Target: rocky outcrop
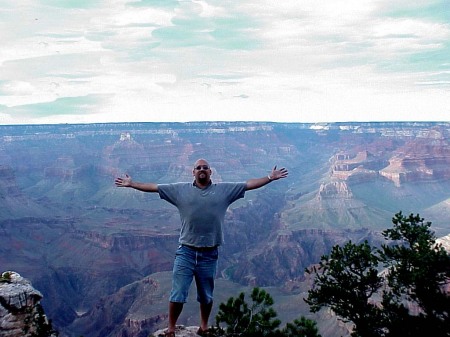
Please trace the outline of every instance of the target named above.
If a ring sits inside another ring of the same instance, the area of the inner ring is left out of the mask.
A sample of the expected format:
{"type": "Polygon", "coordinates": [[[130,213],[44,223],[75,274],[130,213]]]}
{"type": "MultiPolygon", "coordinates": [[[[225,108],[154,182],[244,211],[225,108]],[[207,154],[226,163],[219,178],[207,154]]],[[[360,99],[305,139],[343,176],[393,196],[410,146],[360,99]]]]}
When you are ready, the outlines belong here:
{"type": "Polygon", "coordinates": [[[0,279],[0,335],[3,337],[17,337],[46,336],[56,337],[58,333],[51,328],[51,324],[45,315],[39,301],[44,297],[38,290],[34,289],[30,282],[15,272],[8,271],[3,273],[0,279]]]}
{"type": "Polygon", "coordinates": [[[407,137],[402,140],[402,144],[398,144],[395,146],[385,144],[383,148],[376,144],[380,142],[364,146],[371,149],[372,153],[366,149],[361,151],[356,150],[362,146],[355,146],[355,148],[337,152],[330,160],[331,164],[331,177],[337,179],[355,183],[368,181],[372,181],[380,176],[392,181],[398,187],[407,182],[433,181],[448,180],[450,177],[450,145],[444,130],[433,129],[426,132],[422,132],[415,137],[407,137]]]}
{"type": "Polygon", "coordinates": [[[326,183],[322,183],[319,189],[318,195],[318,199],[329,198],[352,198],[352,193],[348,185],[345,181],[334,181],[336,182],[326,183]]]}
{"type": "Polygon", "coordinates": [[[399,155],[394,157],[389,160],[389,166],[380,171],[380,174],[388,179],[393,181],[396,186],[400,186],[402,183],[418,181],[443,180],[450,178],[450,154],[448,155],[433,156],[427,155],[410,156],[399,155]]]}
{"type": "MultiPolygon", "coordinates": [[[[197,326],[190,326],[178,325],[175,332],[177,337],[197,337],[200,336],[196,333],[199,327],[197,326]]],[[[165,337],[164,332],[165,334],[166,329],[161,329],[149,336],[152,337],[165,337]]]]}
{"type": "Polygon", "coordinates": [[[450,145],[444,135],[435,132],[424,138],[417,138],[405,143],[403,146],[396,149],[389,161],[389,165],[380,171],[381,175],[391,180],[398,186],[406,182],[429,181],[440,181],[450,179],[450,145]]]}
{"type": "Polygon", "coordinates": [[[347,152],[340,152],[334,155],[331,159],[331,177],[337,179],[345,181],[350,181],[354,183],[357,183],[374,180],[378,175],[378,169],[385,166],[385,161],[382,156],[375,156],[366,150],[359,152],[354,156],[347,152]]]}

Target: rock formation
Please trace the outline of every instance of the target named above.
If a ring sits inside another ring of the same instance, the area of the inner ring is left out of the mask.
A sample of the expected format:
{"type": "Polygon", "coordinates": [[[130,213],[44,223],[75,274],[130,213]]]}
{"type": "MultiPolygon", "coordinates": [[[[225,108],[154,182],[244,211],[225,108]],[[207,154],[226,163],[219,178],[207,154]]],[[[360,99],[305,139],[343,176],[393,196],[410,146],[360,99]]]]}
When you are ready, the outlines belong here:
{"type": "MultiPolygon", "coordinates": [[[[198,326],[190,326],[178,325],[176,328],[176,336],[179,337],[198,337],[197,333],[196,333],[198,329],[198,326]]],[[[163,337],[166,329],[162,329],[157,331],[149,337],[163,337]]]]}
{"type": "Polygon", "coordinates": [[[319,189],[318,196],[319,200],[325,198],[344,198],[351,199],[353,196],[351,191],[349,188],[347,183],[343,181],[334,181],[336,182],[326,183],[322,183],[319,189]]]}
{"type": "Polygon", "coordinates": [[[367,149],[358,152],[356,148],[337,152],[331,159],[331,177],[342,180],[346,180],[356,182],[373,181],[379,175],[391,181],[398,187],[407,182],[432,181],[447,180],[450,176],[450,146],[443,132],[438,132],[438,130],[430,130],[435,132],[425,133],[414,138],[404,140],[404,144],[395,148],[391,152],[387,148],[381,149],[377,147],[371,149],[375,154],[371,153],[367,149]],[[354,155],[352,151],[357,151],[354,155]]]}
{"type": "Polygon", "coordinates": [[[357,153],[354,157],[348,153],[342,151],[333,156],[331,160],[332,165],[331,170],[331,176],[340,180],[348,180],[354,182],[373,181],[378,175],[377,169],[383,166],[385,160],[381,157],[376,157],[366,150],[357,153]]]}
{"type": "Polygon", "coordinates": [[[40,304],[40,301],[43,296],[38,290],[34,289],[30,282],[22,277],[17,272],[8,271],[3,273],[0,279],[0,335],[3,337],[21,337],[42,336],[55,337],[59,334],[51,328],[51,323],[46,317],[40,304]]]}

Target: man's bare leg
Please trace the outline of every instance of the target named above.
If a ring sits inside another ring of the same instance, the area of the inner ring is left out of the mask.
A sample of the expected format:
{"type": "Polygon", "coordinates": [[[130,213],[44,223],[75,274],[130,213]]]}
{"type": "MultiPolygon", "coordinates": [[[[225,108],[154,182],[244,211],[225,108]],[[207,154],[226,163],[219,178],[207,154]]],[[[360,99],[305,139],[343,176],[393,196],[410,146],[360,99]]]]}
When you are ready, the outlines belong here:
{"type": "Polygon", "coordinates": [[[206,304],[200,304],[200,313],[201,319],[200,328],[203,330],[207,330],[208,328],[208,322],[210,314],[212,310],[213,302],[206,304]]]}
{"type": "Polygon", "coordinates": [[[184,303],[174,302],[169,302],[169,317],[168,332],[174,332],[175,330],[176,324],[179,317],[182,311],[184,303]]]}

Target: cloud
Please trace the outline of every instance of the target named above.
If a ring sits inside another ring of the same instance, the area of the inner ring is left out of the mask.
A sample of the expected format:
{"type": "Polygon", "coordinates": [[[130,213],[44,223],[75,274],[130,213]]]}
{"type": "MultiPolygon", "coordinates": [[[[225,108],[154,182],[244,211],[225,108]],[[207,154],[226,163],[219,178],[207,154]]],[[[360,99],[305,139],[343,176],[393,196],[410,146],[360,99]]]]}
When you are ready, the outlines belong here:
{"type": "Polygon", "coordinates": [[[179,48],[194,47],[201,50],[202,48],[225,49],[232,49],[245,50],[255,48],[258,44],[257,40],[249,34],[254,27],[255,23],[251,16],[244,15],[237,13],[231,15],[220,9],[208,9],[212,7],[201,1],[195,2],[184,2],[175,10],[176,15],[171,19],[171,25],[155,29],[151,35],[161,43],[161,48],[172,47],[175,52],[179,48]],[[213,16],[212,13],[220,13],[213,16]]]}
{"type": "Polygon", "coordinates": [[[448,89],[450,81],[450,36],[449,11],[444,10],[447,2],[440,0],[399,1],[375,0],[362,1],[288,0],[276,3],[268,0],[249,0],[238,2],[225,2],[217,0],[135,0],[89,1],[25,0],[20,2],[5,1],[0,10],[0,76],[0,103],[4,123],[14,121],[119,121],[123,120],[170,121],[233,119],[300,121],[327,121],[359,119],[414,118],[448,119],[448,89]]]}
{"type": "Polygon", "coordinates": [[[16,95],[20,96],[31,95],[35,89],[30,83],[22,81],[12,81],[8,82],[4,81],[0,86],[0,93],[3,95],[16,95]]]}
{"type": "Polygon", "coordinates": [[[32,119],[42,123],[47,123],[55,118],[68,117],[66,116],[78,118],[95,113],[97,106],[106,98],[100,95],[88,95],[81,97],[68,97],[58,98],[54,101],[9,107],[4,108],[0,111],[5,115],[8,115],[11,120],[24,121],[22,120],[32,119]]]}

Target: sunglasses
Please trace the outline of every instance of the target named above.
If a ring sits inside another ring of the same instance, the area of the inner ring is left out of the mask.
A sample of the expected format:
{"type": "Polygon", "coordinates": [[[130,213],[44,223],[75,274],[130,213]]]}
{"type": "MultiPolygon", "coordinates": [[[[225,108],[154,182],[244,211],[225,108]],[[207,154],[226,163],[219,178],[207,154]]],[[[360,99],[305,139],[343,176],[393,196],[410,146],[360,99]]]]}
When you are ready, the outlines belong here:
{"type": "Polygon", "coordinates": [[[208,170],[210,167],[207,165],[199,165],[194,168],[197,170],[208,170]]]}

